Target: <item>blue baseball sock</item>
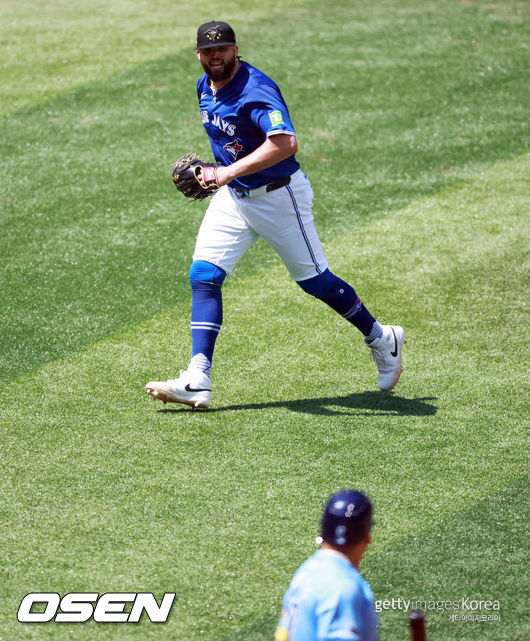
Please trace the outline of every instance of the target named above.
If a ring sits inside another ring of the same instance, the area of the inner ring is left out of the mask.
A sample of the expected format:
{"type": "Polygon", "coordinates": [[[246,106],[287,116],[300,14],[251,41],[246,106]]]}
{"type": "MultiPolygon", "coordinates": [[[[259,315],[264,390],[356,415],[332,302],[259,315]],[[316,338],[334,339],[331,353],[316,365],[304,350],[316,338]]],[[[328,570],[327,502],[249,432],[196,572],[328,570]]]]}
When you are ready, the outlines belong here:
{"type": "Polygon", "coordinates": [[[371,314],[357,295],[354,289],[347,283],[333,274],[330,270],[326,269],[324,273],[310,279],[296,282],[303,290],[324,302],[358,328],[370,341],[381,336],[382,332],[381,326],[371,314]]]}
{"type": "Polygon", "coordinates": [[[223,319],[222,296],[221,287],[226,274],[223,270],[210,263],[203,261],[194,261],[190,269],[190,283],[192,291],[191,324],[192,348],[192,359],[203,371],[209,375],[216,340],[222,324],[223,319]],[[202,354],[204,358],[194,358],[202,354]]]}

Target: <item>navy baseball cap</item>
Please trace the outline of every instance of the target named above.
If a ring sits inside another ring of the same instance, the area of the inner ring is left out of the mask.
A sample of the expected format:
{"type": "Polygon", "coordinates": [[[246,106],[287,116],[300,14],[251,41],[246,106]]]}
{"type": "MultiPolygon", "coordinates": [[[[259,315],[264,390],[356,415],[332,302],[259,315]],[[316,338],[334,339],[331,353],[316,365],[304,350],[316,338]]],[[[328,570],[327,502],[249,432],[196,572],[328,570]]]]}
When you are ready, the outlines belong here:
{"type": "Polygon", "coordinates": [[[196,48],[200,50],[216,46],[235,45],[236,41],[235,34],[230,25],[225,22],[216,21],[212,21],[199,26],[197,33],[197,41],[196,48]]]}
{"type": "Polygon", "coordinates": [[[321,521],[321,540],[336,545],[342,545],[359,543],[370,530],[372,523],[372,505],[367,496],[358,491],[350,489],[344,489],[332,495],[325,506],[321,521]]]}

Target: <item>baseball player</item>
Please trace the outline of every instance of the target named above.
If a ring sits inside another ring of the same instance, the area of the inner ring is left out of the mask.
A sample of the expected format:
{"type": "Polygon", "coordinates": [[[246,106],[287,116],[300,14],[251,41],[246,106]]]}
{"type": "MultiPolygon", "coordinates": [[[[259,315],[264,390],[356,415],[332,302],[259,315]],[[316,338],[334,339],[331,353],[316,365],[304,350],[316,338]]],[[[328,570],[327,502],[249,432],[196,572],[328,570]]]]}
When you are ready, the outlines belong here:
{"type": "Polygon", "coordinates": [[[192,293],[191,323],[192,357],[188,367],[177,379],[149,382],[145,388],[155,399],[207,408],[211,398],[211,368],[215,342],[222,325],[222,283],[260,235],[274,248],[284,262],[291,277],[307,293],[323,301],[362,332],[379,370],[378,386],[387,392],[396,385],[402,370],[401,357],[405,336],[402,327],[381,324],[373,317],[350,285],[331,272],[315,227],[312,213],[313,191],[295,156],[298,144],[287,106],[277,85],[263,73],[239,57],[234,31],[226,22],[214,21],[198,27],[196,53],[205,73],[198,79],[197,90],[201,120],[209,137],[217,166],[203,166],[196,175],[200,190],[214,191],[199,231],[189,275],[192,293]]]}
{"type": "Polygon", "coordinates": [[[377,623],[372,590],[359,572],[361,558],[367,546],[371,542],[372,506],[368,498],[360,492],[348,489],[335,493],[329,500],[323,513],[321,523],[320,549],[302,564],[295,574],[284,597],[281,615],[274,637],[275,641],[377,641],[377,623]]]}

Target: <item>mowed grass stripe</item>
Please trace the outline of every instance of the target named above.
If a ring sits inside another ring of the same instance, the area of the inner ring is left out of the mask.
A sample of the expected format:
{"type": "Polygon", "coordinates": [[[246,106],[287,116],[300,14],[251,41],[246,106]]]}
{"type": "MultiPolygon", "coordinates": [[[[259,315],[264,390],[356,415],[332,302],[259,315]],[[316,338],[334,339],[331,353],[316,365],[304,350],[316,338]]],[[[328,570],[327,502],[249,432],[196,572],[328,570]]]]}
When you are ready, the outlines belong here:
{"type": "Polygon", "coordinates": [[[95,0],[89,4],[76,0],[67,3],[51,0],[44,4],[35,0],[4,0],[0,6],[0,36],[3,45],[0,69],[3,81],[3,90],[0,102],[0,115],[13,112],[123,71],[159,56],[167,55],[184,46],[193,53],[197,25],[212,19],[232,20],[237,27],[268,17],[299,3],[294,0],[270,0],[265,4],[251,0],[245,0],[244,4],[234,0],[212,0],[206,8],[180,1],[162,0],[152,3],[141,0],[95,0]]]}
{"type": "MultiPolygon", "coordinates": [[[[378,506],[378,549],[398,549],[407,539],[445,520],[476,501],[517,482],[524,460],[526,424],[525,360],[514,342],[505,342],[505,334],[525,317],[521,294],[524,286],[525,178],[528,156],[498,165],[474,179],[344,236],[330,252],[339,274],[352,270],[358,290],[384,321],[404,321],[410,339],[405,354],[406,375],[394,396],[375,393],[375,372],[359,337],[343,322],[297,290],[279,265],[267,271],[270,288],[255,292],[252,279],[232,277],[225,287],[226,321],[216,354],[214,411],[203,413],[153,404],[141,391],[145,380],[171,375],[189,358],[188,306],[184,305],[10,383],[1,392],[2,447],[5,461],[2,553],[8,569],[2,597],[2,620],[9,621],[23,595],[30,590],[177,590],[179,595],[170,623],[165,627],[97,628],[98,639],[175,638],[217,637],[276,610],[290,574],[311,548],[323,497],[340,485],[357,485],[369,491],[378,506]],[[484,305],[492,282],[507,305],[504,315],[484,305]],[[503,225],[490,227],[501,209],[503,225]],[[459,293],[443,306],[444,292],[459,293]],[[420,244],[426,251],[424,262],[418,256],[420,244]],[[454,320],[466,316],[466,327],[454,320]]],[[[25,628],[22,638],[68,638],[69,628],[25,628]]],[[[432,581],[451,580],[450,570],[430,567],[432,581]]],[[[383,590],[386,571],[383,567],[369,578],[383,590]]],[[[79,639],[92,638],[93,625],[75,629],[79,639]]],[[[16,639],[22,628],[13,622],[7,625],[8,637],[16,639]]],[[[493,592],[496,577],[484,577],[482,588],[493,592]]]]}
{"type": "MultiPolygon", "coordinates": [[[[521,596],[521,586],[517,570],[525,567],[527,553],[525,544],[527,525],[525,517],[529,508],[528,474],[522,470],[514,470],[514,478],[498,491],[489,491],[481,500],[471,500],[464,509],[401,540],[398,545],[384,546],[380,551],[375,544],[366,567],[367,575],[376,577],[372,583],[380,599],[402,598],[430,602],[424,608],[426,612],[428,638],[455,641],[463,639],[506,639],[521,641],[528,638],[528,604],[521,596]],[[461,621],[451,621],[449,617],[454,614],[477,615],[498,615],[501,621],[476,623],[461,621]],[[499,601],[500,610],[472,610],[471,600],[499,601]],[[463,598],[468,604],[462,609],[447,607],[442,602],[462,602],[463,598]]],[[[388,610],[381,614],[381,637],[398,640],[404,638],[403,630],[406,620],[404,612],[388,610]]]]}

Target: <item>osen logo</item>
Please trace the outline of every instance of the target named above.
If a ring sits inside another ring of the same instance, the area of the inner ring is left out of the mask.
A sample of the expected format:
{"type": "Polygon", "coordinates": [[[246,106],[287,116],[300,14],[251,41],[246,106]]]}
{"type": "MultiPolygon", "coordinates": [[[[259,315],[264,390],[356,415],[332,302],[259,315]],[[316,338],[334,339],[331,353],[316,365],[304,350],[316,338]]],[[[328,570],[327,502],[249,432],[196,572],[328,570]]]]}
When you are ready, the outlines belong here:
{"type": "Polygon", "coordinates": [[[105,593],[101,595],[91,592],[84,593],[68,593],[62,597],[56,593],[30,593],[23,598],[18,609],[17,618],[20,623],[44,623],[52,621],[59,623],[82,623],[92,619],[99,623],[138,623],[144,611],[152,623],[166,623],[175,598],[175,593],[164,593],[160,606],[152,593],[105,593]],[[126,610],[128,604],[132,604],[129,610],[126,610]]]}

